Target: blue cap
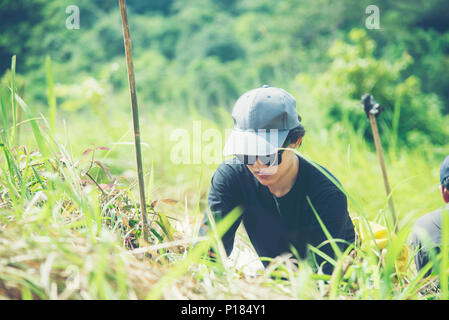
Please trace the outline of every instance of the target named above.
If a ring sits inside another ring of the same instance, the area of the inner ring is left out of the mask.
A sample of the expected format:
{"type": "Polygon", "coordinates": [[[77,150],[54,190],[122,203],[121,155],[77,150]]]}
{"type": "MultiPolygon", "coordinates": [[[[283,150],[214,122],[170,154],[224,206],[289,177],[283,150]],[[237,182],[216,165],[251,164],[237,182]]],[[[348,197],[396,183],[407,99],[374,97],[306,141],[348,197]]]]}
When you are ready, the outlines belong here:
{"type": "Polygon", "coordinates": [[[449,156],[447,156],[443,162],[440,169],[440,184],[443,184],[443,182],[448,176],[449,178],[449,156]]]}
{"type": "Polygon", "coordinates": [[[300,125],[300,123],[296,109],[296,99],[283,89],[264,85],[263,87],[250,90],[239,97],[234,106],[232,113],[232,117],[234,121],[234,128],[224,147],[223,153],[225,156],[234,154],[257,155],[266,155],[275,153],[284,142],[290,130],[300,125]]]}

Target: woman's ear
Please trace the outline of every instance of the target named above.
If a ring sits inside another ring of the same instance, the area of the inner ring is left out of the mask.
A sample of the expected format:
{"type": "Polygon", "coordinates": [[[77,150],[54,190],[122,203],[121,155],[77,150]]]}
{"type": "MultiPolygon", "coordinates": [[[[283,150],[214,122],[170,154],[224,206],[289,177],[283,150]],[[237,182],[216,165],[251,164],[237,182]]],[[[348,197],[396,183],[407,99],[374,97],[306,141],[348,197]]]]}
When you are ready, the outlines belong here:
{"type": "Polygon", "coordinates": [[[440,186],[440,188],[443,198],[446,203],[449,203],[449,190],[442,186],[440,186]]]}
{"type": "Polygon", "coordinates": [[[297,138],[299,139],[294,143],[293,148],[294,149],[301,145],[302,141],[302,138],[304,137],[299,137],[301,138],[297,138]]]}

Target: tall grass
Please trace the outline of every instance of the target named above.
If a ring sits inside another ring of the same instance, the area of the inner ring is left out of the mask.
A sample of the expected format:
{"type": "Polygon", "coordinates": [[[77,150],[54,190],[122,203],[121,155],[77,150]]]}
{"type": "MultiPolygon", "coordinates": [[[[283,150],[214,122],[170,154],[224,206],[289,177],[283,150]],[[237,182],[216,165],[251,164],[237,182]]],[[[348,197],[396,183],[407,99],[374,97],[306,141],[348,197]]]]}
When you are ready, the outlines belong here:
{"type": "Polygon", "coordinates": [[[49,110],[50,127],[52,131],[54,131],[56,123],[56,98],[54,90],[54,84],[52,71],[51,64],[51,58],[47,55],[45,65],[46,73],[47,91],[47,95],[49,110]]]}
{"type": "Polygon", "coordinates": [[[14,143],[17,135],[17,107],[16,102],[14,97],[16,92],[15,79],[16,59],[16,58],[15,54],[12,58],[11,65],[11,88],[10,86],[11,93],[10,98],[11,96],[11,101],[12,113],[11,111],[12,119],[12,126],[11,135],[12,143],[14,143]]]}
{"type": "MultiPolygon", "coordinates": [[[[437,189],[439,161],[430,155],[432,150],[397,150],[395,160],[387,159],[399,222],[399,233],[394,236],[386,213],[388,203],[384,193],[381,175],[374,149],[356,133],[338,124],[329,129],[310,127],[300,150],[302,155],[328,168],[341,182],[348,197],[350,215],[368,235],[364,243],[357,243],[344,252],[339,252],[335,238],[327,237],[337,253],[334,258],[324,257],[336,266],[332,275],[323,274],[312,258],[295,266],[296,255],[286,255],[269,260],[271,265],[255,274],[244,273],[244,266],[225,257],[219,239],[232,220],[218,224],[207,239],[195,239],[206,204],[207,190],[216,164],[176,165],[170,161],[170,151],[175,142],[170,139],[170,133],[177,128],[183,128],[192,133],[192,120],[201,120],[203,132],[210,128],[225,130],[200,115],[186,115],[180,123],[181,114],[170,115],[161,111],[152,113],[150,122],[142,112],[142,143],[146,161],[149,218],[153,221],[149,246],[141,248],[142,230],[136,190],[136,183],[132,150],[132,136],[126,121],[119,127],[100,126],[103,119],[74,114],[65,125],[56,122],[53,129],[44,116],[26,104],[15,92],[13,60],[10,101],[0,98],[2,115],[0,175],[0,298],[20,299],[158,299],[163,298],[230,299],[448,299],[448,246],[443,246],[440,254],[423,271],[415,272],[412,253],[407,256],[405,272],[398,266],[398,258],[406,247],[414,220],[419,216],[441,205],[437,189]],[[26,128],[21,138],[22,144],[17,146],[13,139],[17,124],[13,115],[17,106],[23,110],[26,128]],[[377,231],[371,228],[373,221],[388,228],[382,247],[374,239],[377,231]],[[215,246],[219,255],[215,262],[203,257],[209,246],[215,246]],[[424,278],[426,271],[433,266],[439,267],[431,278],[424,278]],[[438,278],[442,293],[430,285],[438,278]],[[108,130],[120,131],[110,135],[108,130]],[[116,141],[109,137],[120,136],[116,141]],[[357,255],[349,254],[352,248],[357,255]]],[[[238,231],[235,252],[248,250],[255,254],[245,234],[238,231]]],[[[311,248],[312,254],[323,255],[319,248],[311,248]]],[[[224,112],[222,123],[229,123],[228,114],[224,112]]]]}

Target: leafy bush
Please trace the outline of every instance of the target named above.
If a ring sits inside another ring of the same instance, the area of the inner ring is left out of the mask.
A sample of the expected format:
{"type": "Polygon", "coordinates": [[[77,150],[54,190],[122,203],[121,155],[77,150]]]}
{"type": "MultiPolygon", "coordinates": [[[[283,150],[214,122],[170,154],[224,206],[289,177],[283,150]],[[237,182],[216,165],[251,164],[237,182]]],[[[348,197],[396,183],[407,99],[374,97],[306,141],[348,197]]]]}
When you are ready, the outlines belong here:
{"type": "Polygon", "coordinates": [[[421,143],[440,144],[445,144],[449,138],[448,117],[442,114],[443,103],[436,94],[422,92],[420,80],[412,74],[403,81],[401,74],[413,61],[410,55],[405,52],[401,58],[391,61],[386,58],[378,58],[374,57],[375,44],[367,35],[365,31],[360,29],[354,29],[349,34],[350,43],[339,40],[335,41],[328,53],[332,61],[328,70],[315,76],[304,74],[299,74],[296,79],[296,85],[305,86],[312,96],[316,108],[324,108],[328,116],[327,125],[332,126],[336,121],[362,132],[367,138],[370,134],[369,123],[364,116],[360,101],[363,94],[370,92],[385,109],[379,119],[381,129],[391,138],[385,142],[392,143],[394,147],[398,141],[404,145],[414,146],[421,143]]]}

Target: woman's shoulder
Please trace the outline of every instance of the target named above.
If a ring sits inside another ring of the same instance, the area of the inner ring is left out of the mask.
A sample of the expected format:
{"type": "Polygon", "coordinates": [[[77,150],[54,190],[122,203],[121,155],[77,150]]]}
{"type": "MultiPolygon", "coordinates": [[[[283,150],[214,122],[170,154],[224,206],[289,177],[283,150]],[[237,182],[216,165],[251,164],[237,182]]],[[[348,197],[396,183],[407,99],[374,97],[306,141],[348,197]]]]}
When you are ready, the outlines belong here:
{"type": "Polygon", "coordinates": [[[299,166],[303,166],[303,174],[307,184],[308,194],[312,197],[321,197],[331,195],[344,195],[343,187],[339,180],[327,168],[322,165],[310,160],[300,157],[301,165],[299,166]]]}

